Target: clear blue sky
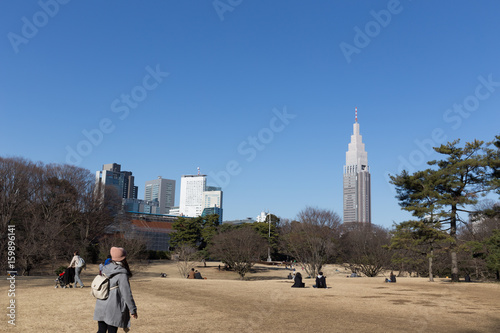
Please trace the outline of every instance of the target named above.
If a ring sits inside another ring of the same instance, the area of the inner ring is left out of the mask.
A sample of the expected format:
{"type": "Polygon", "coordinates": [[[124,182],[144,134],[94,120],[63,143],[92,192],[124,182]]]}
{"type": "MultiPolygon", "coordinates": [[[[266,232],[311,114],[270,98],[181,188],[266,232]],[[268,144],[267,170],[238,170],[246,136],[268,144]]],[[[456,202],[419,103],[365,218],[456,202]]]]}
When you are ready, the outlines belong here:
{"type": "Polygon", "coordinates": [[[425,161],[438,157],[429,148],[453,139],[490,141],[500,130],[500,29],[500,2],[442,1],[254,1],[246,0],[194,1],[1,1],[0,6],[0,156],[19,156],[46,163],[75,163],[94,172],[107,163],[118,163],[135,175],[141,199],[144,193],[144,182],[160,176],[177,180],[176,203],[182,174],[195,174],[199,166],[211,185],[223,185],[225,219],[256,217],[262,209],[290,219],[308,205],[333,210],[342,216],[342,171],[354,120],[354,108],[358,106],[360,127],[372,175],[372,222],[386,227],[411,217],[400,209],[385,175],[398,173],[402,167],[415,170],[426,168],[425,161]]]}

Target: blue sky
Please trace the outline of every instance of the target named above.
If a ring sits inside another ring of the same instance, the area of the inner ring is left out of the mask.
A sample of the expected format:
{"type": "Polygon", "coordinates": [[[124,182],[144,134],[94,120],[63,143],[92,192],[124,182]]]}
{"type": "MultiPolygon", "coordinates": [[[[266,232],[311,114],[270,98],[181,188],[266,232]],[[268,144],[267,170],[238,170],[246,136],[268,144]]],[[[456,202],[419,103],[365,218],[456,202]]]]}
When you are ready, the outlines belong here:
{"type": "Polygon", "coordinates": [[[360,129],[367,152],[372,178],[372,222],[387,227],[411,217],[400,210],[386,175],[398,173],[403,167],[412,171],[425,168],[425,162],[438,157],[429,148],[454,139],[491,141],[499,132],[500,83],[499,2],[441,1],[251,1],[247,0],[193,1],[4,1],[0,3],[0,156],[18,156],[47,163],[72,163],[96,172],[103,164],[116,162],[134,173],[140,199],[144,194],[144,182],[160,176],[177,180],[177,201],[181,174],[207,173],[209,184],[223,186],[225,220],[258,216],[262,209],[290,219],[308,205],[333,210],[342,216],[342,171],[354,120],[354,108],[358,106],[360,129]]]}

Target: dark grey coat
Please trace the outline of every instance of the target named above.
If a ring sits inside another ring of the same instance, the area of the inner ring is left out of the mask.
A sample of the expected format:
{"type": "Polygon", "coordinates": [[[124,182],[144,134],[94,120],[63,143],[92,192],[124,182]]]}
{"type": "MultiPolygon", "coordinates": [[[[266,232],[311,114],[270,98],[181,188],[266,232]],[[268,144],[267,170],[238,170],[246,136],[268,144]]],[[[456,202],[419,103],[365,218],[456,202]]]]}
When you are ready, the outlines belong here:
{"type": "Polygon", "coordinates": [[[118,288],[109,291],[109,297],[105,300],[97,300],[94,313],[94,320],[99,321],[103,321],[109,325],[123,328],[130,327],[130,314],[135,314],[137,310],[132,294],[128,278],[126,269],[120,265],[113,262],[103,267],[103,273],[110,277],[110,289],[118,284],[118,288]]]}

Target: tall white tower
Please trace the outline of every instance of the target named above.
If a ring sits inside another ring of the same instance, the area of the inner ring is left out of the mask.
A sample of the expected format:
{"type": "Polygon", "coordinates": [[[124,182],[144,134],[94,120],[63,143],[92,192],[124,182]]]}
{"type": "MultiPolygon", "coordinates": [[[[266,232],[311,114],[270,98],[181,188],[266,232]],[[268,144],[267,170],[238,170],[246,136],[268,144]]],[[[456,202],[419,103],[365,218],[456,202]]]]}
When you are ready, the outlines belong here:
{"type": "Polygon", "coordinates": [[[359,126],[357,114],[357,108],[355,108],[355,122],[353,126],[353,134],[346,153],[346,164],[343,171],[343,222],[350,222],[371,223],[371,198],[370,175],[367,156],[362,138],[359,131],[359,126]]]}
{"type": "Polygon", "coordinates": [[[206,188],[206,175],[199,175],[183,175],[181,178],[179,211],[181,215],[191,217],[196,217],[201,216],[204,208],[204,192],[206,188]]]}

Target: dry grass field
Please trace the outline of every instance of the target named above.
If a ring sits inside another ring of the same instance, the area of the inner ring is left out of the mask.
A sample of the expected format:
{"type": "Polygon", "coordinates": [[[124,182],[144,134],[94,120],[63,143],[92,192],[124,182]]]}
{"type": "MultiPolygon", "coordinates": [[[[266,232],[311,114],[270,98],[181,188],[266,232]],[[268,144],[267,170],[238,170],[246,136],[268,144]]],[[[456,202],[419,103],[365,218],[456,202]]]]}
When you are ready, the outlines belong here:
{"type": "MultiPolygon", "coordinates": [[[[329,288],[321,290],[312,288],[313,279],[304,279],[307,288],[290,288],[292,281],[285,279],[289,272],[282,267],[256,266],[256,271],[248,275],[248,280],[242,282],[234,272],[219,272],[217,263],[209,262],[206,267],[197,267],[207,280],[189,280],[181,278],[174,263],[164,261],[141,268],[131,280],[132,291],[138,307],[139,318],[132,321],[131,332],[406,332],[500,332],[500,285],[493,283],[451,283],[441,278],[432,283],[423,278],[399,278],[396,284],[383,283],[384,278],[346,278],[347,272],[341,268],[329,266],[324,269],[329,288]],[[168,273],[166,278],[159,277],[162,272],[168,273]]],[[[7,323],[8,287],[5,278],[0,286],[3,313],[0,332],[97,332],[97,324],[92,319],[95,302],[88,287],[97,270],[94,265],[83,272],[83,279],[86,289],[54,289],[55,276],[39,277],[18,277],[16,281],[16,327],[7,323]]]]}

